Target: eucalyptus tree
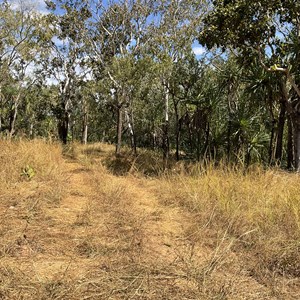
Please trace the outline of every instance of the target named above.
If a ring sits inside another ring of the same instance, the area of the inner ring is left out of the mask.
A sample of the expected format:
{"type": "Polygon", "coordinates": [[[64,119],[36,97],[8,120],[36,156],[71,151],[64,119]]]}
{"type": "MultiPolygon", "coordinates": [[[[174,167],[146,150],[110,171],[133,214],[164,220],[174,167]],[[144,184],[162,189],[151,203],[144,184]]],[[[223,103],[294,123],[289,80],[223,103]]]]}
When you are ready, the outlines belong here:
{"type": "Polygon", "coordinates": [[[177,0],[175,1],[162,1],[157,4],[155,16],[155,21],[149,32],[151,41],[149,51],[160,65],[160,71],[158,74],[160,78],[162,90],[162,96],[164,103],[164,118],[162,126],[163,130],[163,154],[165,162],[168,160],[170,144],[169,137],[170,101],[170,83],[175,63],[184,57],[189,56],[192,51],[192,44],[200,27],[199,25],[206,12],[206,1],[186,1],[177,0]]]}
{"type": "Polygon", "coordinates": [[[9,136],[12,137],[14,133],[18,112],[25,90],[29,88],[33,85],[36,79],[32,71],[35,59],[39,49],[39,37],[38,33],[40,29],[42,17],[34,8],[26,3],[21,1],[17,7],[13,7],[8,1],[4,1],[1,5],[0,10],[0,94],[1,107],[0,116],[2,126],[3,113],[7,110],[9,120],[6,125],[9,132],[9,136]]]}
{"type": "Polygon", "coordinates": [[[90,27],[90,34],[89,38],[90,44],[91,56],[94,63],[94,74],[96,79],[107,81],[111,92],[110,98],[117,115],[116,153],[119,154],[121,148],[123,125],[125,118],[130,134],[132,147],[135,152],[136,146],[136,139],[134,131],[134,123],[133,96],[136,92],[139,86],[139,78],[141,74],[137,65],[140,58],[142,57],[143,49],[147,43],[146,35],[153,10],[153,5],[154,1],[145,0],[141,1],[133,1],[123,0],[121,1],[110,1],[107,3],[104,1],[96,1],[92,4],[93,10],[93,22],[90,27]]]}
{"type": "Polygon", "coordinates": [[[72,116],[72,110],[79,86],[79,82],[90,79],[88,75],[90,71],[86,64],[87,58],[85,50],[86,48],[84,37],[86,32],[86,22],[91,16],[86,1],[79,1],[58,0],[56,1],[47,1],[47,6],[50,12],[46,17],[48,22],[43,40],[44,44],[44,50],[39,63],[43,67],[39,70],[45,78],[49,78],[52,82],[56,84],[59,91],[58,101],[54,109],[55,114],[58,122],[58,132],[60,140],[64,143],[67,143],[70,126],[70,119],[72,116]]]}
{"type": "Polygon", "coordinates": [[[268,1],[232,0],[218,0],[213,2],[213,8],[205,21],[206,28],[200,35],[198,40],[210,48],[216,45],[224,48],[229,46],[234,48],[244,55],[245,60],[255,57],[260,63],[262,68],[269,72],[277,72],[281,78],[281,86],[288,112],[291,117],[293,125],[293,129],[295,152],[295,168],[300,172],[300,110],[299,112],[300,96],[299,65],[298,61],[299,55],[300,19],[300,2],[292,0],[282,1],[272,0],[268,1]]]}

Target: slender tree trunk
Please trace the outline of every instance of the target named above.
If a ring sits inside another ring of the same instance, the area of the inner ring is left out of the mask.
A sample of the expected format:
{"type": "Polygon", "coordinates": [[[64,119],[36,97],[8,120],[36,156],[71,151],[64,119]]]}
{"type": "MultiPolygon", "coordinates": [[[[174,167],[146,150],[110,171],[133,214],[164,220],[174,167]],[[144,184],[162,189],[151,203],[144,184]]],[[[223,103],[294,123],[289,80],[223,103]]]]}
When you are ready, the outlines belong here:
{"type": "Polygon", "coordinates": [[[190,152],[191,154],[194,153],[194,148],[193,137],[193,133],[192,126],[190,122],[190,120],[188,124],[187,127],[188,125],[189,140],[190,152]]]}
{"type": "Polygon", "coordinates": [[[68,135],[69,127],[69,115],[67,111],[63,111],[59,120],[58,121],[58,129],[59,137],[60,139],[63,144],[67,144],[68,135]]]}
{"type": "Polygon", "coordinates": [[[88,111],[87,106],[84,100],[83,107],[83,122],[82,126],[83,124],[82,131],[82,144],[87,144],[88,130],[88,111]]]}
{"type": "Polygon", "coordinates": [[[293,137],[293,126],[291,117],[289,114],[288,119],[288,129],[287,146],[287,167],[289,170],[293,169],[294,163],[294,154],[293,137]]]}
{"type": "Polygon", "coordinates": [[[197,161],[200,161],[200,154],[201,150],[200,152],[201,148],[200,150],[201,136],[201,132],[200,128],[197,128],[197,132],[196,130],[197,134],[197,161]]]}
{"type": "Polygon", "coordinates": [[[205,157],[208,158],[210,157],[208,157],[209,147],[210,149],[209,144],[209,140],[210,128],[210,124],[208,120],[207,123],[205,133],[205,157]]]}
{"type": "Polygon", "coordinates": [[[228,94],[227,99],[228,119],[227,138],[227,150],[226,148],[227,155],[227,159],[228,163],[230,162],[231,150],[231,139],[232,129],[233,123],[234,113],[236,109],[235,100],[235,92],[237,87],[233,80],[230,80],[230,82],[228,82],[228,94]]]}
{"type": "Polygon", "coordinates": [[[10,120],[9,137],[9,139],[10,137],[11,139],[15,132],[15,125],[17,117],[18,111],[19,102],[21,95],[20,93],[19,93],[16,98],[14,102],[13,114],[12,115],[10,120]]]}
{"type": "Polygon", "coordinates": [[[10,124],[9,133],[9,137],[12,138],[13,134],[14,136],[15,130],[15,125],[18,111],[18,107],[16,104],[13,110],[13,113],[11,117],[10,124]]]}
{"type": "Polygon", "coordinates": [[[73,119],[71,125],[72,123],[71,131],[72,141],[73,143],[76,139],[76,121],[77,120],[73,119]]]}
{"type": "Polygon", "coordinates": [[[87,120],[84,120],[83,130],[82,135],[82,144],[86,145],[87,143],[88,132],[88,128],[87,117],[83,118],[87,120]]]}
{"type": "Polygon", "coordinates": [[[166,168],[169,157],[169,93],[168,86],[166,86],[165,89],[165,118],[163,126],[163,156],[164,168],[166,168]]]}
{"type": "Polygon", "coordinates": [[[70,120],[69,107],[71,102],[70,89],[70,80],[67,80],[67,82],[64,87],[61,88],[60,93],[60,107],[58,115],[58,132],[60,141],[64,144],[67,144],[68,140],[68,136],[70,125],[70,120]]]}
{"type": "Polygon", "coordinates": [[[167,120],[165,120],[165,123],[163,125],[163,157],[164,165],[166,168],[169,157],[169,121],[167,120]]]}
{"type": "Polygon", "coordinates": [[[127,123],[130,135],[131,147],[134,154],[136,155],[137,152],[136,147],[136,140],[134,131],[133,126],[133,121],[130,117],[128,113],[127,109],[125,109],[125,116],[127,123]]]}
{"type": "Polygon", "coordinates": [[[117,134],[116,151],[116,155],[120,155],[121,150],[122,134],[123,117],[122,114],[122,105],[119,104],[117,107],[117,134]]]}
{"type": "Polygon", "coordinates": [[[230,160],[231,144],[231,140],[232,124],[232,114],[229,108],[228,119],[229,117],[228,121],[227,136],[227,150],[226,148],[227,154],[227,161],[229,164],[230,160]]]}
{"type": "Polygon", "coordinates": [[[268,150],[269,158],[269,164],[272,165],[274,161],[274,143],[275,131],[275,127],[276,121],[274,118],[272,121],[271,138],[270,136],[269,151],[268,150]]]}
{"type": "Polygon", "coordinates": [[[175,118],[176,125],[175,123],[176,129],[176,160],[179,161],[180,159],[179,149],[180,139],[180,125],[178,109],[178,104],[175,100],[174,102],[175,118]]]}
{"type": "Polygon", "coordinates": [[[278,121],[277,138],[276,149],[275,153],[275,157],[276,163],[282,164],[281,163],[283,147],[283,142],[284,130],[286,114],[286,103],[283,101],[281,101],[280,106],[280,112],[278,121]]]}
{"type": "MultiPolygon", "coordinates": [[[[285,108],[288,115],[287,117],[288,123],[288,131],[287,152],[287,165],[288,169],[292,169],[296,168],[299,164],[299,159],[300,158],[296,159],[297,139],[297,122],[297,114],[294,109],[289,98],[290,97],[287,88],[287,77],[283,78],[281,78],[280,82],[280,86],[282,94],[282,99],[285,103],[285,108]]],[[[298,148],[297,152],[299,153],[300,148],[298,148]]]]}
{"type": "Polygon", "coordinates": [[[297,112],[297,114],[295,114],[293,128],[294,126],[294,150],[295,168],[297,172],[300,172],[300,116],[297,112]]]}

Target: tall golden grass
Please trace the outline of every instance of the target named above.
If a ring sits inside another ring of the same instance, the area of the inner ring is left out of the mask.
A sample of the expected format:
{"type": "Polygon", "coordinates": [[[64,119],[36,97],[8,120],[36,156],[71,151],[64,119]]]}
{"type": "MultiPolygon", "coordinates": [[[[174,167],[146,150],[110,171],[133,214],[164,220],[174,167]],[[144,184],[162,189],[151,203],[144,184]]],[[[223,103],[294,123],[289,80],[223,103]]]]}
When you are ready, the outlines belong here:
{"type": "Polygon", "coordinates": [[[174,205],[182,207],[193,213],[195,217],[193,230],[191,234],[203,238],[208,230],[213,230],[218,237],[226,234],[227,238],[234,239],[233,248],[253,256],[249,263],[257,264],[268,271],[283,275],[300,276],[300,262],[299,258],[300,244],[300,199],[299,174],[285,172],[280,170],[270,169],[266,170],[261,167],[257,166],[245,172],[243,168],[239,169],[222,166],[220,167],[207,167],[203,173],[204,168],[197,168],[202,170],[198,175],[195,171],[193,176],[181,175],[168,176],[157,182],[160,191],[163,191],[160,199],[167,205],[174,205]]]}

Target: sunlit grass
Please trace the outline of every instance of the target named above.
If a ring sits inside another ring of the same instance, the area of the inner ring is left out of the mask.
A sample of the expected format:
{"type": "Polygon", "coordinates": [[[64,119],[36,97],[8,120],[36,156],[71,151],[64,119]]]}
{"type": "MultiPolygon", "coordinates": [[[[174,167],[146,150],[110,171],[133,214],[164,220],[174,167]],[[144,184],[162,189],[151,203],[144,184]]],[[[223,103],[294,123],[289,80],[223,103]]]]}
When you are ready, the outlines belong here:
{"type": "Polygon", "coordinates": [[[297,279],[300,274],[300,200],[299,175],[276,169],[265,169],[259,166],[252,166],[246,170],[243,166],[229,166],[222,163],[196,162],[170,160],[167,169],[163,168],[161,153],[138,148],[138,156],[133,155],[130,149],[124,148],[117,158],[114,153],[114,146],[100,143],[87,145],[71,144],[65,147],[37,140],[13,142],[0,141],[0,160],[1,164],[0,199],[1,218],[0,229],[0,256],[3,262],[0,266],[0,281],[4,283],[0,291],[8,299],[17,299],[20,294],[25,299],[90,299],[116,299],[120,296],[135,299],[181,299],[188,295],[190,299],[247,299],[247,295],[253,295],[252,299],[286,298],[289,293],[286,283],[297,279]],[[44,266],[53,271],[54,276],[43,275],[44,266]],[[249,292],[242,291],[249,286],[249,292]]]}

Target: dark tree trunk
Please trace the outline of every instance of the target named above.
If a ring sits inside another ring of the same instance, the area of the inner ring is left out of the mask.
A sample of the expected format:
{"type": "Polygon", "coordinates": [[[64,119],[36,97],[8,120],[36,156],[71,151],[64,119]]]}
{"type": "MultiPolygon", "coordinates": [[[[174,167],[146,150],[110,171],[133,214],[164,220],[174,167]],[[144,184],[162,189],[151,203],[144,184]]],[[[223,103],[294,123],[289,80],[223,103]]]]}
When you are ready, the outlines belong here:
{"type": "Polygon", "coordinates": [[[208,158],[209,158],[210,155],[209,154],[210,143],[209,139],[210,129],[210,124],[208,120],[206,127],[205,134],[205,157],[208,158]]]}
{"type": "Polygon", "coordinates": [[[169,156],[169,124],[168,120],[165,120],[165,123],[163,125],[163,146],[162,144],[163,152],[163,156],[164,166],[166,167],[169,156]]]}
{"type": "Polygon", "coordinates": [[[296,112],[294,119],[293,125],[294,129],[294,152],[295,168],[297,172],[300,172],[300,115],[297,113],[296,112]]]}
{"type": "Polygon", "coordinates": [[[64,113],[63,111],[60,118],[58,121],[58,131],[59,137],[61,141],[63,144],[67,144],[68,137],[69,125],[69,116],[68,112],[64,111],[64,113]]]}
{"type": "Polygon", "coordinates": [[[275,131],[275,127],[276,121],[274,118],[272,121],[272,125],[270,141],[269,146],[269,164],[272,165],[274,161],[273,162],[274,156],[274,143],[275,131]]]}
{"type": "Polygon", "coordinates": [[[288,129],[287,146],[287,168],[291,170],[292,168],[293,170],[294,162],[294,153],[293,136],[293,126],[291,116],[288,116],[288,129]]]}
{"type": "Polygon", "coordinates": [[[286,114],[286,105],[284,101],[281,101],[280,106],[280,112],[278,121],[277,138],[276,148],[275,157],[276,163],[281,164],[282,155],[283,147],[283,142],[284,130],[286,114]]]}
{"type": "Polygon", "coordinates": [[[201,151],[201,131],[199,127],[197,130],[197,161],[200,161],[201,151]]]}

